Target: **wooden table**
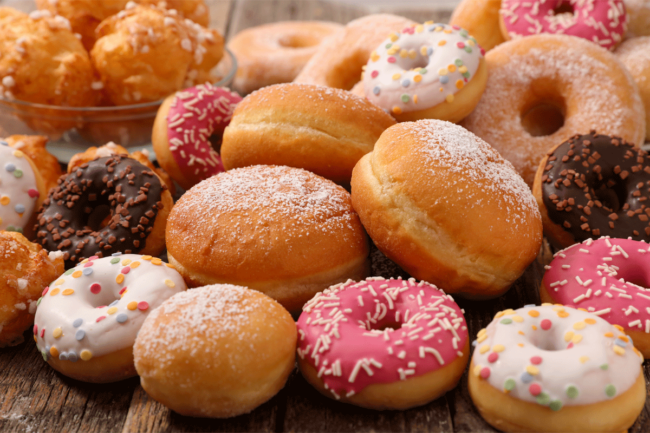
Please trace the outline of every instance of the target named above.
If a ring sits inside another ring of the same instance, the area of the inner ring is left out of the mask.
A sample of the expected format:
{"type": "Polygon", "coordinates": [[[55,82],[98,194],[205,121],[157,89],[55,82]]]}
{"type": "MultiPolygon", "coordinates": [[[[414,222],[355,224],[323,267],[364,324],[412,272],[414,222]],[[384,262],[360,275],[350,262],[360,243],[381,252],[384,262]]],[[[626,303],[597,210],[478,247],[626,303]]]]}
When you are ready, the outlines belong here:
{"type": "MultiPolygon", "coordinates": [[[[23,432],[58,431],[67,432],[196,431],[249,431],[253,432],[308,431],[417,431],[443,432],[494,431],[477,413],[468,394],[466,373],[458,387],[443,397],[423,407],[402,412],[396,411],[376,412],[338,403],[320,395],[295,371],[284,389],[277,396],[248,415],[226,420],[198,419],[179,416],[147,396],[136,378],[109,385],[86,384],[69,379],[57,373],[43,361],[27,332],[26,342],[13,348],[0,349],[0,432],[23,432]]],[[[251,0],[230,1],[209,0],[212,12],[212,25],[230,36],[247,27],[280,20],[322,19],[344,23],[371,12],[389,12],[403,15],[418,21],[447,21],[450,8],[430,0],[420,6],[416,3],[400,4],[398,0],[391,5],[383,1],[381,7],[365,7],[358,2],[348,6],[325,1],[251,0]]],[[[537,291],[543,273],[542,258],[534,262],[508,293],[499,299],[477,302],[458,300],[465,312],[471,336],[488,324],[496,311],[540,302],[537,291]]],[[[372,254],[375,274],[385,276],[408,276],[376,252],[372,254]]],[[[650,432],[650,417],[647,404],[631,432],[650,432]]],[[[650,372],[647,362],[643,368],[647,379],[650,372]]]]}

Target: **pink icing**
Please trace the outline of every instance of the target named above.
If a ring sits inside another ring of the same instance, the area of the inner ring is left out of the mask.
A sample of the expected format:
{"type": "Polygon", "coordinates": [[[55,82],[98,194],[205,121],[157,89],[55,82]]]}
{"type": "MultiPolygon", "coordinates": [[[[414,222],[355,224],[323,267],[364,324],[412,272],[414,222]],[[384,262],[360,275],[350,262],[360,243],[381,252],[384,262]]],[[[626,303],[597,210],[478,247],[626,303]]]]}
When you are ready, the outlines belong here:
{"type": "Polygon", "coordinates": [[[607,49],[612,49],[621,42],[626,31],[628,19],[623,0],[533,0],[529,1],[513,0],[502,0],[501,15],[507,31],[511,37],[520,37],[543,33],[562,34],[580,37],[594,42],[607,49]],[[572,9],[574,14],[568,12],[555,14],[555,11],[561,8],[572,9]]]}
{"type": "Polygon", "coordinates": [[[630,330],[650,332],[650,289],[636,285],[650,286],[650,245],[644,242],[625,239],[601,238],[597,240],[589,239],[582,243],[574,245],[555,254],[555,258],[548,267],[543,279],[543,283],[554,302],[578,308],[583,308],[601,317],[609,322],[630,330]]]}
{"type": "Polygon", "coordinates": [[[198,182],[224,171],[222,160],[209,141],[209,137],[215,134],[221,135],[230,122],[233,113],[236,106],[242,99],[238,94],[227,89],[214,86],[210,84],[203,84],[177,92],[169,111],[167,118],[169,147],[174,159],[183,173],[198,182]]]}
{"type": "Polygon", "coordinates": [[[297,324],[299,336],[298,355],[309,362],[318,372],[325,385],[337,399],[342,395],[349,397],[374,383],[391,383],[417,376],[442,368],[462,355],[468,337],[467,326],[463,314],[453,298],[430,284],[422,281],[394,279],[386,280],[380,277],[374,277],[357,283],[352,281],[332,287],[317,295],[305,305],[297,324]]]}

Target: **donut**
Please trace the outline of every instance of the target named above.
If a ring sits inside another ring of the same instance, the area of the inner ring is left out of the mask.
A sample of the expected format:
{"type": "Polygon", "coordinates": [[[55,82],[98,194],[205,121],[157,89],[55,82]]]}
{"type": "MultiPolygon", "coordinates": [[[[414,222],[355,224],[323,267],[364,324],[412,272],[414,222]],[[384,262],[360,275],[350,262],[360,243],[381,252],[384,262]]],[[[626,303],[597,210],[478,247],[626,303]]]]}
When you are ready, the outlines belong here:
{"type": "Polygon", "coordinates": [[[238,67],[233,83],[233,87],[244,95],[266,86],[293,81],[317,50],[324,39],[343,28],[341,24],[321,21],[285,21],[272,23],[246,29],[236,35],[229,41],[228,46],[237,59],[238,67]]]}
{"type": "MultiPolygon", "coordinates": [[[[646,119],[646,141],[650,141],[650,36],[627,39],[616,49],[615,54],[630,72],[639,89],[645,107],[646,119]]],[[[650,1],[648,7],[650,16],[650,1]]]]}
{"type": "Polygon", "coordinates": [[[276,166],[253,166],[228,171],[212,177],[198,184],[184,194],[172,209],[166,231],[168,259],[181,273],[190,287],[226,283],[244,286],[269,295],[290,311],[297,311],[318,292],[332,285],[352,279],[360,280],[368,276],[369,266],[369,248],[366,235],[350,200],[350,195],[341,187],[306,170],[276,166]]]}
{"type": "Polygon", "coordinates": [[[38,241],[48,251],[63,251],[67,269],[74,266],[79,262],[93,256],[102,257],[116,252],[158,255],[164,250],[165,244],[164,234],[167,217],[174,203],[168,190],[155,173],[135,160],[121,156],[101,157],[85,164],[61,179],[58,187],[52,190],[41,208],[35,229],[38,241]]]}
{"type": "Polygon", "coordinates": [[[372,277],[360,282],[349,281],[332,287],[317,295],[305,305],[297,323],[299,337],[298,346],[298,364],[305,379],[324,395],[342,402],[378,410],[397,409],[402,410],[423,405],[439,397],[456,386],[467,364],[469,356],[469,342],[466,322],[461,310],[451,297],[430,284],[422,281],[395,279],[386,280],[380,277],[372,277]]]}
{"type": "Polygon", "coordinates": [[[43,198],[48,194],[42,176],[31,159],[21,151],[10,147],[6,141],[0,139],[0,161],[2,161],[0,171],[0,230],[11,231],[25,234],[29,238],[33,233],[32,229],[38,209],[43,202],[43,198]]]}
{"type": "Polygon", "coordinates": [[[292,83],[270,86],[255,92],[244,99],[235,110],[232,121],[225,131],[221,153],[226,170],[258,164],[281,165],[305,169],[342,185],[349,185],[352,170],[361,157],[372,150],[375,143],[385,129],[395,124],[394,119],[368,100],[346,91],[319,86],[292,83]]]}
{"type": "Polygon", "coordinates": [[[453,26],[457,26],[466,29],[470,34],[474,36],[481,47],[488,51],[505,41],[500,28],[500,16],[501,0],[463,0],[455,8],[450,19],[449,24],[453,26]]]}
{"type": "Polygon", "coordinates": [[[237,93],[207,83],[180,91],[166,98],[157,113],[152,134],[153,148],[160,166],[169,173],[174,180],[186,190],[203,180],[224,171],[222,160],[209,139],[213,136],[222,136],[225,128],[230,122],[236,106],[242,99],[237,93]]]}
{"type": "Polygon", "coordinates": [[[407,27],[400,32],[394,32],[373,51],[363,75],[363,84],[366,97],[369,101],[388,111],[399,121],[411,121],[426,118],[432,118],[456,122],[460,121],[474,109],[484,91],[487,80],[487,70],[483,57],[484,51],[466,30],[443,24],[435,24],[430,21],[420,25],[407,27]]]}
{"type": "Polygon", "coordinates": [[[528,305],[516,310],[510,309],[499,312],[488,326],[478,332],[468,378],[469,394],[481,416],[493,427],[506,432],[587,432],[624,431],[632,425],[644,407],[646,395],[645,381],[641,365],[643,358],[629,337],[618,327],[591,313],[567,307],[542,304],[542,306],[528,305]]]}
{"type": "MultiPolygon", "coordinates": [[[[353,89],[360,81],[363,67],[371,56],[372,51],[385,39],[387,34],[393,31],[399,31],[416,23],[408,19],[398,16],[389,14],[373,14],[351,21],[340,31],[334,34],[322,43],[294,81],[298,83],[310,84],[349,90],[353,89]]],[[[364,95],[361,84],[354,89],[359,91],[360,96],[364,95]]]]}
{"type": "Polygon", "coordinates": [[[538,207],[530,190],[515,171],[491,146],[458,125],[438,120],[422,120],[398,124],[386,130],[375,145],[374,151],[364,156],[355,167],[352,177],[352,203],[373,242],[385,255],[414,277],[432,283],[446,292],[472,298],[492,298],[504,293],[536,257],[542,242],[542,225],[538,207]]]}
{"type": "Polygon", "coordinates": [[[19,233],[15,232],[0,231],[0,289],[0,348],[19,344],[24,341],[23,334],[32,326],[38,301],[44,288],[65,270],[61,253],[47,253],[39,245],[32,243],[19,233]]]}
{"type": "Polygon", "coordinates": [[[645,122],[643,104],[632,78],[623,65],[608,51],[580,38],[563,35],[535,35],[504,43],[487,53],[488,79],[486,90],[474,111],[460,124],[490,144],[505,158],[510,161],[528,184],[532,185],[539,162],[550,149],[574,135],[596,129],[602,134],[620,136],[632,143],[641,144],[645,135],[645,122]]]}
{"type": "Polygon", "coordinates": [[[52,368],[69,377],[86,382],[101,383],[115,382],[136,375],[133,357],[133,346],[138,332],[148,314],[173,295],[187,289],[182,277],[172,266],[150,256],[116,253],[111,257],[89,257],[67,271],[43,290],[42,295],[38,300],[33,329],[34,338],[39,352],[52,368]]]}
{"type": "Polygon", "coordinates": [[[12,135],[4,139],[9,145],[15,149],[19,150],[27,156],[34,164],[44,180],[46,193],[52,188],[56,187],[58,179],[62,174],[61,166],[56,157],[47,151],[46,146],[49,140],[48,137],[36,135],[12,135]]]}
{"type": "Polygon", "coordinates": [[[650,0],[624,0],[629,19],[628,28],[628,37],[650,36],[650,0]]]}
{"type": "Polygon", "coordinates": [[[646,152],[635,147],[621,138],[600,135],[593,131],[589,134],[574,136],[550,150],[540,163],[533,187],[533,191],[541,211],[545,234],[551,243],[564,248],[575,243],[602,236],[650,241],[650,207],[644,204],[650,195],[650,160],[646,152]]]}
{"type": "Polygon", "coordinates": [[[177,294],[167,300],[147,317],[139,333],[134,347],[135,363],[143,388],[151,397],[182,415],[201,417],[225,418],[247,413],[271,398],[281,389],[294,368],[297,335],[296,326],[290,314],[276,302],[260,292],[232,285],[216,285],[198,288],[177,294]]]}

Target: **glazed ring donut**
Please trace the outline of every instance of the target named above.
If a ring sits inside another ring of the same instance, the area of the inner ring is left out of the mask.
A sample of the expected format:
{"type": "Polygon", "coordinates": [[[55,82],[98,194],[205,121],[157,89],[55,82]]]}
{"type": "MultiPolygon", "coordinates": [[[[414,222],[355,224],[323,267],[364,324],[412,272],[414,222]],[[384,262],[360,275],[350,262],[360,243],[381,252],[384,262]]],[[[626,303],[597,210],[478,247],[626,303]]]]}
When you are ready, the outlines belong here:
{"type": "Polygon", "coordinates": [[[242,99],[239,95],[226,89],[208,84],[204,84],[180,91],[168,97],[160,107],[155,120],[152,137],[153,149],[162,168],[186,190],[203,180],[225,171],[220,155],[209,140],[212,135],[222,136],[232,117],[235,107],[242,99]]]}
{"type": "Polygon", "coordinates": [[[644,407],[646,395],[645,381],[641,365],[643,358],[630,339],[620,328],[591,313],[549,304],[499,312],[487,327],[479,331],[470,367],[469,382],[470,395],[478,411],[489,424],[502,431],[557,432],[587,432],[624,431],[632,425],[644,407]]]}
{"type": "Polygon", "coordinates": [[[247,29],[239,33],[227,44],[237,59],[238,67],[233,86],[244,95],[253,91],[270,85],[290,82],[294,80],[305,65],[318,49],[323,40],[335,32],[341,30],[344,26],[335,23],[316,21],[286,21],[267,24],[247,29]]]}
{"type": "Polygon", "coordinates": [[[554,34],[562,34],[579,37],[595,43],[604,48],[612,50],[622,41],[627,29],[627,23],[628,19],[623,0],[593,1],[586,2],[581,0],[534,0],[523,2],[519,0],[502,0],[500,14],[500,25],[503,36],[507,40],[545,33],[554,34]]]}
{"type": "Polygon", "coordinates": [[[593,131],[586,135],[576,135],[552,149],[541,161],[535,180],[533,191],[541,211],[544,228],[547,238],[555,245],[565,247],[584,240],[604,236],[650,241],[650,207],[646,207],[645,200],[650,197],[650,160],[646,152],[635,147],[621,138],[598,135],[593,131]]]}
{"type": "Polygon", "coordinates": [[[484,51],[466,30],[442,24],[428,22],[422,25],[408,27],[399,32],[394,32],[373,51],[363,75],[363,82],[366,99],[389,112],[399,121],[410,121],[429,118],[458,122],[468,115],[475,107],[484,91],[487,80],[487,70],[483,57],[484,51]]]}
{"type": "Polygon", "coordinates": [[[159,255],[164,249],[165,244],[164,235],[167,217],[174,202],[165,185],[155,173],[135,160],[121,156],[99,158],[81,166],[72,173],[61,179],[58,187],[50,192],[41,209],[36,228],[38,240],[48,251],[63,251],[67,269],[87,257],[109,255],[117,252],[159,255]]]}
{"type": "Polygon", "coordinates": [[[474,111],[461,124],[496,148],[504,158],[510,161],[528,184],[532,185],[539,162],[549,149],[576,134],[596,129],[602,134],[619,136],[633,143],[641,143],[645,135],[645,122],[643,104],[633,80],[623,65],[609,52],[583,39],[562,35],[535,35],[505,43],[487,53],[488,79],[486,90],[474,111]]]}
{"type": "Polygon", "coordinates": [[[380,277],[373,277],[360,282],[349,281],[332,287],[317,295],[305,305],[298,321],[298,363],[304,377],[324,395],[343,402],[373,409],[406,409],[428,403],[455,387],[467,364],[469,348],[467,325],[460,309],[450,296],[424,281],[384,279],[380,277]]]}
{"type": "Polygon", "coordinates": [[[476,38],[481,47],[488,51],[505,41],[500,28],[500,17],[499,13],[501,5],[501,0],[462,0],[452,13],[449,24],[457,26],[465,29],[476,38]]]}
{"type": "MultiPolygon", "coordinates": [[[[629,39],[625,41],[616,49],[615,54],[618,58],[627,68],[630,72],[639,89],[645,107],[646,119],[646,141],[650,141],[650,54],[650,36],[629,39]]],[[[649,0],[648,13],[650,16],[650,2],[649,0]]],[[[650,30],[650,22],[648,25],[650,30]]]]}
{"type": "Polygon", "coordinates": [[[114,257],[99,258],[94,256],[84,260],[74,268],[67,271],[43,291],[42,297],[38,300],[33,331],[36,344],[44,359],[56,370],[69,377],[88,382],[101,383],[114,382],[136,375],[133,358],[133,346],[138,332],[148,314],[173,295],[187,289],[183,279],[173,267],[152,256],[126,255],[117,252],[114,257]]]}

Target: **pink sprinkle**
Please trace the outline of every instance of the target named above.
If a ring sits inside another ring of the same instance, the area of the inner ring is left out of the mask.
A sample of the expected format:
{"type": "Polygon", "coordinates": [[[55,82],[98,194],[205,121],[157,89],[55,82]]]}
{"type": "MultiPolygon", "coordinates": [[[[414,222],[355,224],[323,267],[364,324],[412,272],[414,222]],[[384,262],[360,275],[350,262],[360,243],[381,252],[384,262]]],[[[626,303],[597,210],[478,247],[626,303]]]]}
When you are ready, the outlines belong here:
{"type": "Polygon", "coordinates": [[[85,268],[93,266],[93,263],[89,261],[90,262],[88,262],[84,264],[84,268],[85,268]]]}
{"type": "Polygon", "coordinates": [[[101,291],[101,285],[97,283],[95,283],[90,286],[90,291],[94,294],[99,294],[101,291]]]}
{"type": "Polygon", "coordinates": [[[148,309],[149,308],[149,304],[145,301],[143,301],[138,303],[137,308],[142,311],[144,311],[148,309]]]}
{"type": "Polygon", "coordinates": [[[38,334],[38,326],[35,324],[33,328],[33,332],[35,336],[36,335],[38,334]]]}
{"type": "Polygon", "coordinates": [[[395,63],[396,61],[395,57],[391,56],[389,56],[387,60],[389,64],[390,63],[395,63]]]}
{"type": "Polygon", "coordinates": [[[95,308],[98,308],[96,309],[106,308],[106,306],[99,306],[95,308]]]}
{"type": "Polygon", "coordinates": [[[40,337],[42,338],[44,337],[45,329],[46,328],[42,328],[41,330],[41,334],[40,337]]]}
{"type": "Polygon", "coordinates": [[[124,293],[127,289],[127,287],[123,287],[125,288],[122,288],[119,292],[120,295],[124,293]]]}
{"type": "Polygon", "coordinates": [[[499,357],[498,353],[494,352],[492,352],[488,357],[488,361],[491,363],[493,363],[497,361],[499,357]]]}
{"type": "Polygon", "coordinates": [[[536,396],[540,394],[541,392],[541,387],[539,384],[535,383],[534,383],[529,386],[529,392],[534,396],[536,396]]]}
{"type": "Polygon", "coordinates": [[[538,356],[534,356],[530,358],[530,362],[535,365],[538,365],[542,363],[542,358],[538,356]]]}
{"type": "Polygon", "coordinates": [[[105,316],[101,316],[97,318],[96,321],[97,322],[99,322],[105,319],[107,317],[105,316]]]}
{"type": "Polygon", "coordinates": [[[28,194],[30,197],[31,198],[36,198],[40,196],[40,194],[38,190],[32,188],[28,190],[28,194]]]}
{"type": "Polygon", "coordinates": [[[573,342],[572,342],[568,344],[567,349],[571,349],[574,345],[573,342]]]}
{"type": "Polygon", "coordinates": [[[454,30],[458,30],[462,29],[460,27],[456,25],[452,25],[452,27],[454,30]]]}
{"type": "Polygon", "coordinates": [[[380,71],[375,71],[377,70],[373,71],[372,70],[371,76],[372,78],[376,78],[378,76],[379,72],[380,71]]]}
{"type": "Polygon", "coordinates": [[[457,42],[457,47],[461,49],[464,49],[465,48],[465,44],[462,42],[457,42]]]}
{"type": "Polygon", "coordinates": [[[46,286],[42,293],[42,296],[45,296],[49,290],[49,286],[46,286]]]}
{"type": "Polygon", "coordinates": [[[92,256],[87,260],[91,261],[95,260],[99,258],[98,256],[92,256]]]}
{"type": "Polygon", "coordinates": [[[481,47],[480,46],[480,51],[482,56],[486,55],[485,54],[485,50],[481,47]]]}
{"type": "Polygon", "coordinates": [[[480,377],[484,379],[485,379],[489,378],[491,370],[487,367],[485,367],[481,369],[480,373],[480,377]]]}
{"type": "Polygon", "coordinates": [[[126,268],[122,268],[121,273],[123,274],[127,274],[129,273],[131,268],[129,267],[124,267],[126,268]]]}
{"type": "Polygon", "coordinates": [[[548,330],[551,328],[552,324],[553,323],[549,320],[547,319],[543,319],[540,325],[543,330],[548,330]]]}

